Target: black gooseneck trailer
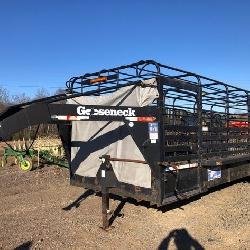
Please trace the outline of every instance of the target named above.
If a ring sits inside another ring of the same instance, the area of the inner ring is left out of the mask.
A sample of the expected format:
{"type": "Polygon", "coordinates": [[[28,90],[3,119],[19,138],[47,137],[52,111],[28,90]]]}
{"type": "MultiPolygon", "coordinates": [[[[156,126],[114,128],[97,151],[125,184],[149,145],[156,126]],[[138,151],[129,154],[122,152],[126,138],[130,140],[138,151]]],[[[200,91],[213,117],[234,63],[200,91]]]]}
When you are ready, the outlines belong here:
{"type": "Polygon", "coordinates": [[[236,87],[193,73],[161,64],[151,60],[146,60],[132,64],[71,78],[67,83],[65,93],[9,107],[0,116],[0,135],[2,142],[10,139],[12,134],[27,127],[44,123],[56,123],[70,166],[70,184],[102,192],[103,210],[103,227],[107,228],[108,224],[107,215],[109,210],[108,201],[108,192],[125,197],[132,197],[138,200],[145,200],[160,206],[193,196],[205,192],[210,188],[221,184],[245,177],[250,176],[250,98],[249,91],[236,87]]]}

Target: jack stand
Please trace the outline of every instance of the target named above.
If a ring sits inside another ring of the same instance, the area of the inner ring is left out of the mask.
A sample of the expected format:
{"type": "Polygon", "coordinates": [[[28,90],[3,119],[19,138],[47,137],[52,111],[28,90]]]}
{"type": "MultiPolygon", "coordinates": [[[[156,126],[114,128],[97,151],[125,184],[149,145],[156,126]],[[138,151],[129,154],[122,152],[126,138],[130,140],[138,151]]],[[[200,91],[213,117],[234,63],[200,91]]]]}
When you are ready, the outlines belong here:
{"type": "Polygon", "coordinates": [[[109,217],[112,213],[109,208],[109,189],[113,187],[116,187],[117,183],[117,180],[113,171],[112,164],[111,166],[110,160],[110,156],[108,155],[102,155],[104,156],[100,157],[101,163],[99,175],[99,183],[101,187],[102,197],[102,229],[106,230],[110,227],[109,221],[109,217]]]}
{"type": "Polygon", "coordinates": [[[108,188],[106,188],[102,190],[102,223],[103,225],[102,227],[105,231],[109,226],[109,221],[108,217],[109,213],[109,197],[108,188]]]}

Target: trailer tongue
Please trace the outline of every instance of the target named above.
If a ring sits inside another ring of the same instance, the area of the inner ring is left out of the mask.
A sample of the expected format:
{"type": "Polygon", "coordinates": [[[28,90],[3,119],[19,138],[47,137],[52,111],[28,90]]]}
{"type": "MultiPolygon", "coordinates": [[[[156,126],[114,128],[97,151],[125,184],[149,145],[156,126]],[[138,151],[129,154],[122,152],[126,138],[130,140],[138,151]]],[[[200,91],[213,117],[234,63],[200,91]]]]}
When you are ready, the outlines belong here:
{"type": "Polygon", "coordinates": [[[103,217],[103,228],[108,228],[108,210],[109,212],[108,194],[112,193],[141,200],[145,200],[160,206],[205,192],[211,187],[245,177],[250,176],[250,98],[249,91],[236,87],[186,71],[163,65],[154,61],[140,61],[140,62],[94,73],[72,78],[66,83],[67,88],[65,94],[50,97],[10,107],[0,115],[0,136],[2,141],[10,140],[12,134],[29,126],[44,123],[56,123],[69,162],[70,178],[71,184],[98,191],[102,191],[103,217]]]}

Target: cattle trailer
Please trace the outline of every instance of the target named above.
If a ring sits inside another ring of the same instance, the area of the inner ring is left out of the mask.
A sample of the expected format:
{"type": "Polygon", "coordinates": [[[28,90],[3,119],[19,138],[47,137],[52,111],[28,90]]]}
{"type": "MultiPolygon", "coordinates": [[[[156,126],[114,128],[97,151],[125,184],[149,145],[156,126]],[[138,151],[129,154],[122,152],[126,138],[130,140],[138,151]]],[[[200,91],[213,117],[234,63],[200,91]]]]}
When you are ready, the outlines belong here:
{"type": "Polygon", "coordinates": [[[56,123],[69,164],[70,180],[71,185],[79,186],[89,189],[102,192],[103,218],[103,227],[108,228],[108,193],[148,201],[153,205],[161,206],[206,192],[213,187],[245,177],[250,176],[250,98],[249,91],[216,80],[183,70],[161,64],[151,60],[146,60],[135,63],[71,78],[66,84],[65,93],[36,100],[8,107],[0,116],[0,136],[2,141],[8,141],[14,133],[28,127],[45,123],[56,123]]]}

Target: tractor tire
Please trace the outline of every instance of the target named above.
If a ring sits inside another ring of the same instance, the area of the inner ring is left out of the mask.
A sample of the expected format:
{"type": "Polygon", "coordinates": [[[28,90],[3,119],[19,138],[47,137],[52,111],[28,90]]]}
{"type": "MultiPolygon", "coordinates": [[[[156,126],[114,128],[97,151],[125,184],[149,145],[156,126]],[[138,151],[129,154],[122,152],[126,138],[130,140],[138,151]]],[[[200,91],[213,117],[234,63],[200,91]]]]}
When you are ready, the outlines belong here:
{"type": "Polygon", "coordinates": [[[26,157],[23,159],[24,160],[19,162],[19,166],[23,172],[24,171],[27,172],[32,170],[33,166],[32,160],[31,157],[26,157]]]}

